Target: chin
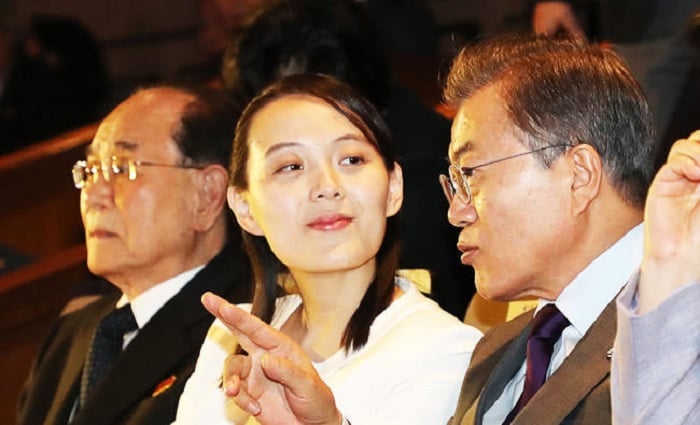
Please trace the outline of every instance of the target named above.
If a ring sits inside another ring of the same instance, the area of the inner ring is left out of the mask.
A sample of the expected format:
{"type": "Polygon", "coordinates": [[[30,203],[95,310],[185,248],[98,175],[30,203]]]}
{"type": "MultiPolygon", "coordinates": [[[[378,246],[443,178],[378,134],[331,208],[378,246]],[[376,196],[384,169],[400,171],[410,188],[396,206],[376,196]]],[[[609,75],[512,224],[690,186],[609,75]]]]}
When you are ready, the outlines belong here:
{"type": "Polygon", "coordinates": [[[508,291],[501,285],[497,284],[498,280],[482,277],[481,277],[478,272],[475,275],[475,283],[477,291],[483,298],[490,301],[507,302],[513,300],[512,293],[508,291]]]}
{"type": "Polygon", "coordinates": [[[114,261],[99,255],[88,253],[87,258],[87,266],[90,272],[98,276],[107,278],[111,274],[118,269],[119,269],[119,265],[115,264],[114,261]]]}

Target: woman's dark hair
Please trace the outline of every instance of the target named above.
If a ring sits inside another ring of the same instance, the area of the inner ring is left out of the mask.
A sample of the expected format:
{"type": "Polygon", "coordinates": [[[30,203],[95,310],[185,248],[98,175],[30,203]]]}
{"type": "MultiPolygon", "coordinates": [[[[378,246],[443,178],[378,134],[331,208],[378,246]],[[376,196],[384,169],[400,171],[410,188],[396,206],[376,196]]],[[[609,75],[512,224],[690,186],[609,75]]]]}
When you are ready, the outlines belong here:
{"type": "MultiPolygon", "coordinates": [[[[261,109],[278,99],[292,95],[309,96],[323,101],[348,119],[378,151],[387,170],[391,172],[394,168],[395,158],[389,130],[377,109],[349,86],[332,77],[316,74],[297,74],[286,77],[271,85],[249,103],[240,117],[234,142],[230,168],[230,185],[240,190],[248,190],[247,164],[249,155],[249,133],[252,120],[261,109]]],[[[374,280],[368,288],[359,306],[349,321],[341,342],[348,351],[360,348],[367,342],[370,327],[375,318],[390,304],[393,292],[395,273],[398,266],[399,244],[397,216],[387,219],[386,232],[377,255],[377,268],[374,280]]],[[[275,300],[281,289],[278,283],[279,274],[285,271],[285,267],[272,252],[265,238],[252,235],[244,231],[243,239],[254,270],[255,286],[252,312],[269,323],[275,310],[275,300]]]]}

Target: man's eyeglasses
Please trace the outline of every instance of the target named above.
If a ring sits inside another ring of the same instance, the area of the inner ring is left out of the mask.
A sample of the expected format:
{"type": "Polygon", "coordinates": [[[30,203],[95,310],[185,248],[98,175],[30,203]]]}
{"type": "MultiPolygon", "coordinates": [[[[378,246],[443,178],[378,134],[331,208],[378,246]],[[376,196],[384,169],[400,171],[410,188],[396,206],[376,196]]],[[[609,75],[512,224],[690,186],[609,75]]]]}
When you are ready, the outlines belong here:
{"type": "Polygon", "coordinates": [[[129,181],[134,181],[138,176],[138,169],[145,166],[152,167],[163,167],[183,169],[202,169],[202,166],[188,165],[166,164],[156,163],[113,156],[108,158],[104,158],[100,160],[80,160],[75,163],[72,169],[73,182],[76,188],[80,189],[84,188],[87,182],[96,182],[100,173],[105,181],[109,182],[117,178],[125,178],[129,181]]]}
{"type": "Polygon", "coordinates": [[[467,179],[472,176],[475,170],[480,168],[500,162],[519,157],[543,151],[550,148],[571,147],[571,144],[556,144],[541,148],[497,159],[471,167],[459,167],[454,164],[450,164],[448,168],[448,173],[449,177],[445,175],[440,175],[439,180],[445,195],[449,203],[451,203],[456,193],[460,197],[462,201],[468,204],[472,201],[472,195],[470,186],[467,179]]]}

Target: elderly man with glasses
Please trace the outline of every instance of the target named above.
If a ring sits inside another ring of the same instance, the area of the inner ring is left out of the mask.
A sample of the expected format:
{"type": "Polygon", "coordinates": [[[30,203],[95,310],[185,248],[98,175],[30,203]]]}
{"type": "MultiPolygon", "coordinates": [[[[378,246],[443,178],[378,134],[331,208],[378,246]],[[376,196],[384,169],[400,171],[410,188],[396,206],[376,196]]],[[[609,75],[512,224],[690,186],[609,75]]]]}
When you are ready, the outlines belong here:
{"type": "Polygon", "coordinates": [[[84,161],[78,161],[72,169],[74,184],[81,192],[81,213],[85,229],[88,268],[120,290],[61,318],[41,349],[20,402],[19,424],[165,424],[174,420],[178,398],[192,369],[212,318],[200,304],[200,297],[206,290],[224,294],[235,303],[249,300],[250,273],[240,246],[239,231],[225,206],[230,151],[239,109],[221,94],[198,88],[162,86],[140,90],[119,105],[101,123],[84,161]]]}

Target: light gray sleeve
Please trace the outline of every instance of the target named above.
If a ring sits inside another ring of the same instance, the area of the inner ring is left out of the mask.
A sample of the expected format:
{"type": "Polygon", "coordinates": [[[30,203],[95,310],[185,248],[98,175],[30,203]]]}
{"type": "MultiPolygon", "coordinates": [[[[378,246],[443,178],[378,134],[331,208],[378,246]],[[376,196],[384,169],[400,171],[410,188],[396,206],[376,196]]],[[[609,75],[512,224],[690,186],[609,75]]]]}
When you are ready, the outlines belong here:
{"type": "Polygon", "coordinates": [[[613,419],[614,425],[641,424],[700,424],[700,282],[689,284],[677,290],[652,312],[642,315],[636,313],[636,303],[638,280],[637,275],[621,293],[617,301],[617,334],[612,362],[612,399],[613,419]]]}

